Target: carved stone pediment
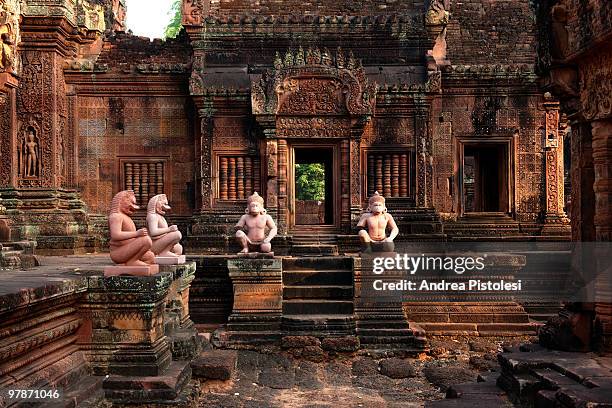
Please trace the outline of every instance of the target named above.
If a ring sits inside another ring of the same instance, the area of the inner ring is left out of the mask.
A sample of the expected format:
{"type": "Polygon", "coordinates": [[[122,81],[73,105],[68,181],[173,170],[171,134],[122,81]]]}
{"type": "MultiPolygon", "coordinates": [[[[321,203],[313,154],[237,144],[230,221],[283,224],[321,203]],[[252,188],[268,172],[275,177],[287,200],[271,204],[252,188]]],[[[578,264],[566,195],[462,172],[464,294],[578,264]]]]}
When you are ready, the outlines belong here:
{"type": "Polygon", "coordinates": [[[339,49],[335,55],[330,54],[328,50],[309,49],[305,52],[301,47],[297,52],[287,51],[283,59],[278,52],[274,62],[274,68],[267,71],[259,78],[255,79],[251,84],[252,112],[257,115],[372,115],[375,103],[376,85],[369,83],[360,62],[351,55],[347,56],[339,49]]]}

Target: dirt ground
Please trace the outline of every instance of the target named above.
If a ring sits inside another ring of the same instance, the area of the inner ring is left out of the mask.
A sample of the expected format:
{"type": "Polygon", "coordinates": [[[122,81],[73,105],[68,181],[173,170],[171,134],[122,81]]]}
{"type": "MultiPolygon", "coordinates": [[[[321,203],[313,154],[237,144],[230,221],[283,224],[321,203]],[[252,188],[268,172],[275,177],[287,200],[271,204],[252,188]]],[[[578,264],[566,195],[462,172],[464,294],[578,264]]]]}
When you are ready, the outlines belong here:
{"type": "Polygon", "coordinates": [[[369,408],[388,407],[423,407],[425,402],[444,398],[446,389],[449,385],[476,381],[479,375],[493,382],[499,369],[496,353],[501,350],[501,344],[515,344],[529,342],[529,337],[500,338],[460,337],[438,337],[431,339],[431,352],[418,358],[381,358],[359,353],[352,355],[338,355],[321,362],[315,362],[302,358],[297,359],[282,350],[238,351],[237,369],[229,381],[193,381],[194,393],[191,405],[195,407],[303,407],[316,408],[365,407],[369,408]]]}

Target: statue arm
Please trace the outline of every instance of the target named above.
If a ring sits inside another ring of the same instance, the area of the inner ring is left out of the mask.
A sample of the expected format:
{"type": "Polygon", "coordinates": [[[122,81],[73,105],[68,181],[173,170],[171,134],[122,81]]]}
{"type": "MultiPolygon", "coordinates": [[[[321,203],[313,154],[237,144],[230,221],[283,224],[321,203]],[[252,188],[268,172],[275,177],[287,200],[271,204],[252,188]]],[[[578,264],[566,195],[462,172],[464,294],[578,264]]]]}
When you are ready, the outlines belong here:
{"type": "Polygon", "coordinates": [[[369,215],[369,213],[363,213],[359,221],[358,222],[357,227],[366,227],[366,221],[369,215]]]}
{"type": "Polygon", "coordinates": [[[271,216],[270,215],[266,215],[266,226],[271,229],[270,230],[267,237],[264,240],[265,243],[270,243],[271,241],[277,234],[278,229],[271,216]]]}
{"type": "Polygon", "coordinates": [[[242,215],[238,222],[237,223],[234,227],[236,231],[241,230],[243,230],[246,224],[246,215],[242,215]]]}
{"type": "Polygon", "coordinates": [[[122,219],[117,215],[111,215],[109,218],[109,225],[111,240],[117,241],[121,241],[138,237],[142,235],[142,230],[132,231],[122,231],[122,219]]]}
{"type": "Polygon", "coordinates": [[[391,215],[387,213],[388,221],[388,227],[392,228],[391,229],[391,232],[388,238],[389,241],[393,241],[399,233],[399,229],[395,221],[391,215]]]}
{"type": "Polygon", "coordinates": [[[150,237],[155,237],[163,235],[168,233],[172,231],[171,227],[161,228],[159,227],[158,223],[158,219],[156,215],[155,215],[149,214],[151,215],[147,215],[147,225],[150,237]]]}

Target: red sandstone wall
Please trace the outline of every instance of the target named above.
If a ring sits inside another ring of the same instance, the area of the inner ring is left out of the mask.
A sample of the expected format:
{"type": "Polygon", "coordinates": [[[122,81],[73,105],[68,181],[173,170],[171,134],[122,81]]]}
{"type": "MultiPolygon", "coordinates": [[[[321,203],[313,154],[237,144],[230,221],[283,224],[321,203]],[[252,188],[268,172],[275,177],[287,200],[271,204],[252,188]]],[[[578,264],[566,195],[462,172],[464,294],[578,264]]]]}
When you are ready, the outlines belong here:
{"type": "Polygon", "coordinates": [[[530,0],[453,0],[449,8],[451,16],[447,31],[448,57],[453,64],[518,63],[534,64],[536,56],[536,25],[534,13],[530,5],[530,0]]]}
{"type": "Polygon", "coordinates": [[[107,214],[113,194],[121,190],[120,169],[120,159],[155,157],[165,160],[166,180],[165,190],[175,215],[190,215],[192,211],[188,194],[187,183],[193,181],[194,159],[194,142],[190,129],[187,99],[183,97],[78,97],[78,178],[83,197],[92,213],[107,214]]]}

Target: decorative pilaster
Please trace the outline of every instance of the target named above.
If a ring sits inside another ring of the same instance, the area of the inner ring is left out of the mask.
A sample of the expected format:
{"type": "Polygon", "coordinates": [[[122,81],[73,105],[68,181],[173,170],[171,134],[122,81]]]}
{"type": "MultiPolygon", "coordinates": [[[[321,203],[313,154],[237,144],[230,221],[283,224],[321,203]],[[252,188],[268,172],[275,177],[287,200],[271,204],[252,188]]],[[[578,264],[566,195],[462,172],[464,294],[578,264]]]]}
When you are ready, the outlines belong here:
{"type": "Polygon", "coordinates": [[[431,153],[431,136],[430,138],[427,116],[424,111],[418,111],[415,116],[416,142],[417,147],[416,154],[417,180],[417,193],[416,202],[418,207],[423,207],[427,208],[432,206],[432,193],[433,159],[431,153]]]}
{"type": "Polygon", "coordinates": [[[16,89],[18,86],[18,82],[15,76],[7,71],[0,74],[0,154],[3,158],[0,162],[0,187],[8,187],[15,184],[14,170],[18,165],[16,162],[16,144],[15,140],[16,134],[16,89]]]}
{"type": "Polygon", "coordinates": [[[211,183],[212,171],[211,147],[213,134],[213,119],[207,109],[199,109],[200,125],[200,142],[196,153],[199,160],[198,184],[200,191],[200,207],[203,212],[212,208],[212,187],[211,183]]]}
{"type": "Polygon", "coordinates": [[[277,143],[278,163],[278,205],[277,224],[279,233],[283,234],[287,233],[289,221],[288,198],[287,186],[288,184],[288,147],[286,139],[279,139],[277,143]]]}
{"type": "Polygon", "coordinates": [[[350,162],[351,166],[350,171],[350,209],[351,225],[356,225],[361,214],[361,206],[362,176],[361,178],[362,171],[361,167],[360,146],[361,138],[352,138],[350,141],[350,162]]]}
{"type": "Polygon", "coordinates": [[[267,161],[266,173],[264,179],[266,183],[266,208],[277,217],[278,211],[278,142],[276,139],[276,133],[275,128],[266,128],[264,130],[266,155],[267,161]]]}
{"type": "Polygon", "coordinates": [[[570,230],[569,220],[564,211],[564,185],[563,138],[559,133],[559,102],[553,100],[549,93],[545,95],[546,100],[543,105],[545,113],[545,203],[544,226],[542,230],[542,234],[569,234],[570,230]]]}

